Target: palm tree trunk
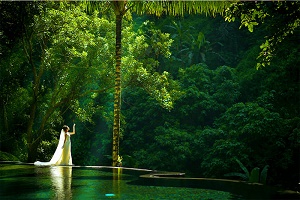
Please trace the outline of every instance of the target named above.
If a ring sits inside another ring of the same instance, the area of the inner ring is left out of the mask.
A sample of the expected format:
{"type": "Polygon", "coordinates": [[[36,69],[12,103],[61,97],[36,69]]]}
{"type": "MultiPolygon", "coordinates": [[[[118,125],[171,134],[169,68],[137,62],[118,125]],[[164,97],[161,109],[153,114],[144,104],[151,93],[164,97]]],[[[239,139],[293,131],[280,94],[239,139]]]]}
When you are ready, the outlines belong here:
{"type": "Polygon", "coordinates": [[[116,16],[116,57],[115,78],[115,83],[114,104],[114,114],[113,135],[113,144],[112,159],[113,161],[112,166],[117,166],[118,157],[119,153],[119,148],[120,128],[120,120],[121,100],[121,36],[122,20],[123,16],[120,14],[116,16]]]}

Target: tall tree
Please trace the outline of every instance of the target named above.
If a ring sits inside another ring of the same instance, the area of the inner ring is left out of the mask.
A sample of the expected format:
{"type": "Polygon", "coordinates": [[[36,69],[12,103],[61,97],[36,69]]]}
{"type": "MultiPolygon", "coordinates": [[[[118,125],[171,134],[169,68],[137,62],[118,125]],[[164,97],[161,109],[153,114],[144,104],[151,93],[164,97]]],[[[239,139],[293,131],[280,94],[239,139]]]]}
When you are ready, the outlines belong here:
{"type": "Polygon", "coordinates": [[[121,99],[121,70],[122,30],[122,22],[123,18],[128,11],[134,12],[138,14],[152,14],[157,16],[166,15],[184,15],[185,13],[192,14],[200,13],[216,15],[215,14],[224,12],[225,8],[230,3],[226,1],[214,2],[216,1],[173,1],[138,1],[120,0],[122,1],[97,2],[84,1],[88,10],[99,9],[103,9],[103,4],[107,5],[113,9],[116,17],[116,53],[115,57],[116,61],[115,66],[115,84],[114,107],[114,114],[113,137],[112,164],[112,166],[118,166],[119,149],[120,127],[121,99]]]}
{"type": "MultiPolygon", "coordinates": [[[[48,2],[39,6],[41,12],[34,16],[34,20],[29,25],[25,24],[22,39],[14,52],[6,59],[1,60],[1,66],[7,66],[1,69],[1,78],[5,84],[1,89],[1,95],[7,99],[3,104],[4,109],[12,104],[16,98],[10,93],[23,97],[22,102],[16,102],[19,107],[19,112],[17,116],[25,116],[21,123],[25,127],[26,131],[21,135],[28,151],[27,162],[35,161],[37,153],[37,148],[40,143],[51,131],[58,124],[62,123],[62,114],[64,110],[78,108],[76,114],[80,113],[80,108],[76,106],[78,98],[84,94],[88,94],[87,87],[94,79],[95,69],[93,65],[99,66],[101,62],[99,57],[93,58],[95,51],[99,54],[99,46],[102,46],[105,41],[94,37],[101,30],[110,28],[101,26],[107,22],[98,18],[97,13],[90,16],[86,15],[80,7],[76,7],[72,4],[58,4],[54,2],[48,2]],[[14,83],[18,89],[18,93],[12,92],[10,82],[14,83]],[[18,75],[21,68],[23,75],[18,75]],[[15,80],[16,75],[20,80],[15,80]]],[[[4,119],[8,115],[4,112],[4,119]]],[[[15,133],[14,127],[10,129],[15,133]]],[[[98,82],[93,82],[94,86],[98,82]]],[[[16,118],[11,114],[12,118],[16,118]]]]}
{"type": "Polygon", "coordinates": [[[122,20],[124,16],[127,11],[126,4],[128,3],[125,1],[113,1],[112,4],[113,9],[116,16],[116,47],[115,52],[116,57],[115,78],[115,84],[114,105],[114,113],[113,134],[113,142],[112,157],[113,161],[112,166],[116,166],[118,164],[119,150],[120,128],[120,124],[121,102],[121,53],[122,47],[121,38],[122,32],[121,34],[122,28],[122,20]]]}

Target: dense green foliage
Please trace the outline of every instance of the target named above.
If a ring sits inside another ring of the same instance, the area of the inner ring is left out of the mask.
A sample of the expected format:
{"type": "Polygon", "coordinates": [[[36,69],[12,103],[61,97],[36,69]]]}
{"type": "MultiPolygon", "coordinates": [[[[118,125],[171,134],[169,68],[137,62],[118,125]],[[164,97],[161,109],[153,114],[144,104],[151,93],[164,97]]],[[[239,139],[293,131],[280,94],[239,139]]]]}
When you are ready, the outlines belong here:
{"type": "Polygon", "coordinates": [[[0,160],[3,161],[19,161],[19,159],[15,156],[6,152],[4,152],[0,151],[0,160]]]}
{"type": "MultiPolygon", "coordinates": [[[[123,166],[185,172],[199,176],[224,178],[224,174],[254,169],[266,178],[266,184],[281,184],[287,187],[295,187],[298,181],[300,130],[299,106],[300,98],[299,33],[298,17],[292,27],[282,32],[275,27],[286,26],[285,21],[280,19],[296,15],[299,3],[266,2],[257,4],[251,3],[245,4],[234,4],[224,16],[209,17],[200,15],[187,15],[183,17],[165,16],[158,18],[148,15],[137,16],[128,12],[123,22],[122,82],[123,86],[120,153],[123,158],[123,166]],[[285,13],[274,15],[278,9],[286,9],[285,13]],[[270,56],[260,60],[263,52],[267,52],[270,56]],[[265,63],[263,68],[256,69],[258,63],[265,63]],[[242,170],[236,160],[244,164],[242,170]],[[269,165],[267,173],[262,169],[269,165]]],[[[72,154],[75,165],[111,165],[113,104],[115,25],[114,17],[107,10],[86,14],[81,6],[75,3],[67,4],[28,2],[19,18],[14,16],[14,11],[20,9],[19,3],[0,2],[2,20],[1,25],[1,55],[0,150],[17,156],[20,160],[25,161],[30,157],[41,160],[49,160],[55,150],[60,129],[63,124],[77,123],[77,133],[72,138],[72,154]],[[15,29],[17,33],[13,36],[9,33],[15,29]]]]}

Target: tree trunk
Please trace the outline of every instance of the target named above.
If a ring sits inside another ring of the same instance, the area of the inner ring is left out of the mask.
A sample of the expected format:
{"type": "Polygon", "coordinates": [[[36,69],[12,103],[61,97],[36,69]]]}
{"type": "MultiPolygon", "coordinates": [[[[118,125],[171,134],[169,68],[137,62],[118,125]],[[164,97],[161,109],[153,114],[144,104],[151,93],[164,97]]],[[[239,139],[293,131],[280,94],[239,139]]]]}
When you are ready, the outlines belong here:
{"type": "Polygon", "coordinates": [[[4,127],[4,132],[7,133],[8,131],[8,127],[9,129],[8,124],[8,120],[6,108],[6,103],[3,101],[5,100],[2,101],[3,105],[3,113],[4,127]]]}
{"type": "Polygon", "coordinates": [[[115,83],[114,104],[114,114],[113,135],[113,139],[112,162],[112,166],[117,166],[118,162],[119,148],[120,128],[120,120],[121,100],[121,37],[122,19],[123,15],[119,14],[117,15],[116,16],[116,56],[115,77],[115,83]]]}
{"type": "Polygon", "coordinates": [[[34,148],[34,145],[33,140],[34,140],[33,135],[33,128],[35,117],[37,107],[37,103],[36,100],[33,100],[30,112],[30,116],[29,121],[27,127],[27,133],[26,131],[27,137],[27,149],[28,153],[27,162],[31,162],[35,161],[36,157],[36,150],[38,150],[34,148]]]}
{"type": "Polygon", "coordinates": [[[30,143],[30,145],[28,145],[28,151],[27,149],[28,153],[27,162],[30,163],[34,163],[32,162],[36,161],[37,155],[37,147],[38,149],[37,143],[30,143]]]}

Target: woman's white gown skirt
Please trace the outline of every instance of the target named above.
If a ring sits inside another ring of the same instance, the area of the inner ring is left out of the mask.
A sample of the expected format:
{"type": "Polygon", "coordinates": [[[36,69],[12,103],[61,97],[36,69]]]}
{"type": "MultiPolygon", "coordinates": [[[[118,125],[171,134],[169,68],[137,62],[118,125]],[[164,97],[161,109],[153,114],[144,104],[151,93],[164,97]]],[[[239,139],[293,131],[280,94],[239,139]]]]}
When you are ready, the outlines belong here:
{"type": "Polygon", "coordinates": [[[62,130],[60,135],[60,139],[58,145],[54,154],[52,158],[49,162],[43,162],[37,161],[33,164],[35,165],[40,166],[61,165],[72,165],[71,146],[70,134],[68,132],[66,133],[62,130]],[[64,146],[63,145],[65,138],[66,136],[66,140],[64,146]]]}

